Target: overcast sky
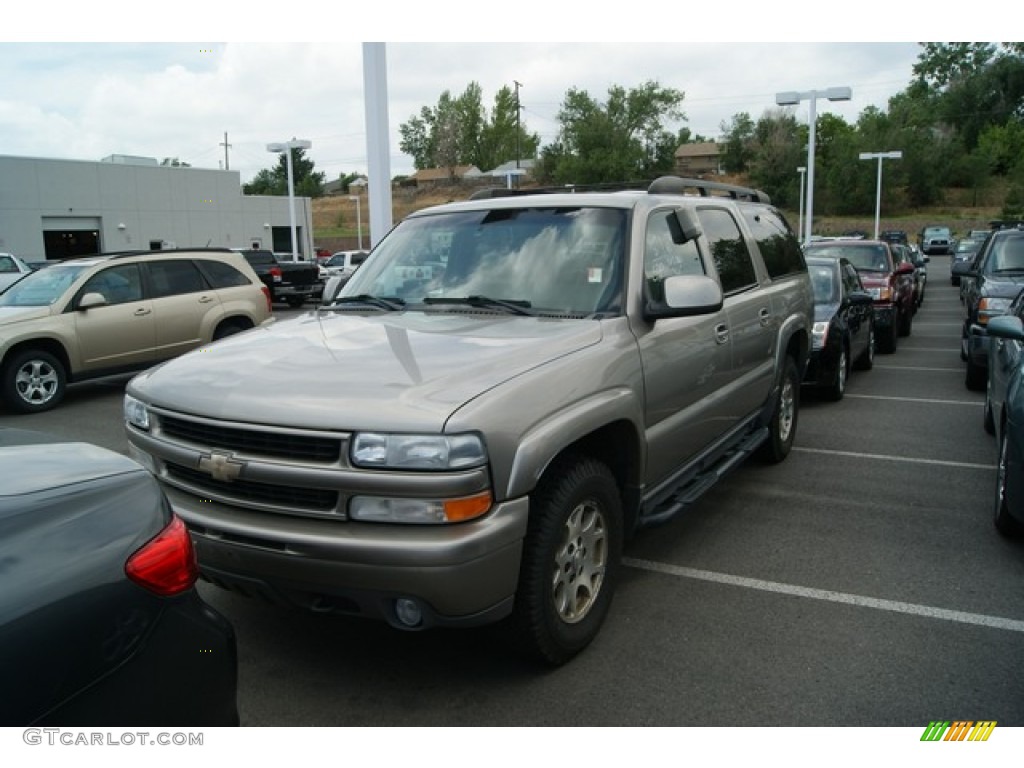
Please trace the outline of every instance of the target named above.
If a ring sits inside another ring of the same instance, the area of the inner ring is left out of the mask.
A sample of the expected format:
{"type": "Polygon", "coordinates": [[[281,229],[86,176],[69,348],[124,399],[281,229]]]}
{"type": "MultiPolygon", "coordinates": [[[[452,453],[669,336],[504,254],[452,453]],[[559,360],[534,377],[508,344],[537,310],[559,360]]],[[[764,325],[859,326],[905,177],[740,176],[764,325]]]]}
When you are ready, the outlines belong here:
{"type": "MultiPolygon", "coordinates": [[[[176,157],[195,166],[239,170],[243,182],[276,162],[265,145],[296,137],[313,141],[308,154],[329,180],[347,172],[367,172],[362,43],[318,40],[335,36],[391,39],[469,36],[439,20],[404,15],[399,26],[371,17],[363,24],[338,4],[332,14],[297,5],[294,16],[247,26],[237,23],[238,11],[209,21],[210,11],[189,0],[165,6],[172,21],[95,28],[96,17],[114,18],[119,8],[138,16],[138,4],[114,3],[108,14],[96,14],[97,3],[88,4],[92,28],[75,26],[75,17],[60,16],[62,27],[50,23],[56,14],[49,5],[35,18],[0,30],[0,154],[93,160],[112,154],[176,157]],[[186,39],[200,29],[237,42],[134,43],[169,33],[173,39],[186,39]],[[315,39],[310,42],[243,42],[273,37],[278,28],[315,39]],[[40,42],[59,37],[75,42],[40,42]]],[[[798,33],[776,29],[778,6],[742,3],[717,3],[714,12],[701,18],[681,3],[650,4],[645,26],[692,38],[698,29],[734,24],[736,33],[788,42],[644,42],[632,23],[605,15],[592,31],[596,39],[623,39],[629,43],[558,42],[557,37],[585,37],[574,12],[558,16],[526,3],[514,4],[520,18],[508,24],[524,37],[556,37],[547,42],[388,42],[385,47],[387,70],[390,176],[412,172],[412,160],[400,151],[398,126],[437,101],[444,90],[457,97],[473,81],[480,84],[487,109],[499,88],[519,82],[523,125],[546,145],[556,139],[558,109],[568,89],[576,88],[603,102],[610,86],[637,87],[650,80],[684,92],[685,125],[694,133],[717,138],[722,123],[742,111],[756,119],[773,106],[776,92],[850,86],[854,97],[849,103],[818,102],[818,113],[829,110],[852,122],[870,104],[885,110],[888,98],[907,87],[921,46],[900,41],[899,27],[888,27],[885,34],[854,25],[842,31],[885,42],[820,43],[800,41],[798,33]],[[730,12],[742,17],[745,26],[730,20],[730,12]]],[[[498,8],[478,3],[450,3],[493,27],[507,22],[496,16],[481,17],[480,10],[498,8]]],[[[807,102],[795,108],[798,119],[807,121],[807,102]]],[[[874,0],[856,6],[869,10],[874,0]]]]}

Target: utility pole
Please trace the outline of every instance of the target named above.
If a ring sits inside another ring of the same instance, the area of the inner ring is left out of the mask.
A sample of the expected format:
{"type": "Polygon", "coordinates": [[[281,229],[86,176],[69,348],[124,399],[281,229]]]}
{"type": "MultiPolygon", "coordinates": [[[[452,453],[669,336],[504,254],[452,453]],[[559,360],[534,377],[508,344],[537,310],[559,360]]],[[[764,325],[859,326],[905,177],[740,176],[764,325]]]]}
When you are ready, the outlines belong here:
{"type": "Polygon", "coordinates": [[[228,156],[228,150],[231,146],[228,142],[228,135],[226,131],[224,134],[224,140],[221,144],[224,148],[225,153],[224,164],[224,170],[230,170],[228,156]]]}
{"type": "Polygon", "coordinates": [[[516,106],[516,165],[517,171],[520,167],[520,157],[521,153],[520,140],[521,133],[520,124],[520,118],[521,106],[519,96],[519,88],[523,85],[514,79],[516,106]]]}

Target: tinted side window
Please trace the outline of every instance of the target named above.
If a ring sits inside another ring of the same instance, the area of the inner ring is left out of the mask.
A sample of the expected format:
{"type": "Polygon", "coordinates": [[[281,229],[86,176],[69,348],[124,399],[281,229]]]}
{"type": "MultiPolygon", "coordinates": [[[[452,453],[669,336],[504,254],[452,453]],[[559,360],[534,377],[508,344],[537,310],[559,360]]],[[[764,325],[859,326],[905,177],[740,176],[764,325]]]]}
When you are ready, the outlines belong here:
{"type": "Polygon", "coordinates": [[[644,265],[646,289],[651,300],[660,303],[664,301],[664,280],[670,276],[683,275],[705,275],[706,271],[695,240],[681,245],[674,242],[667,219],[675,213],[668,211],[656,211],[648,219],[645,240],[644,265]]]}
{"type": "Polygon", "coordinates": [[[104,269],[89,278],[78,293],[79,298],[87,293],[93,292],[102,294],[109,305],[141,300],[143,295],[139,270],[137,264],[123,264],[104,269]]]}
{"type": "Polygon", "coordinates": [[[204,260],[197,260],[196,264],[207,280],[216,289],[249,285],[250,281],[244,274],[232,266],[220,261],[202,259],[204,260]]]}
{"type": "Polygon", "coordinates": [[[763,257],[769,276],[775,278],[807,270],[798,240],[785,219],[779,212],[772,209],[743,206],[742,213],[763,257]]]}
{"type": "Polygon", "coordinates": [[[737,224],[729,212],[722,209],[707,208],[698,210],[698,215],[709,243],[712,257],[721,280],[723,292],[727,294],[739,291],[757,284],[755,269],[748,249],[737,224]]]}
{"type": "Polygon", "coordinates": [[[146,264],[148,272],[152,297],[155,298],[199,292],[207,288],[205,281],[191,260],[152,261],[146,264]]]}

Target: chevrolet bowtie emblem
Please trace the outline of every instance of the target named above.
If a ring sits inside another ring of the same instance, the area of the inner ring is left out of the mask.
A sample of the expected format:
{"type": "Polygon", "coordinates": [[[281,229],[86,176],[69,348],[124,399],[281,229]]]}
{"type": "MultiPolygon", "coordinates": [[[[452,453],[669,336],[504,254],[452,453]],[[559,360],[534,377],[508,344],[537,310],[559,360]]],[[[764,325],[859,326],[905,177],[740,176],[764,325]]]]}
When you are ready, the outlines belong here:
{"type": "Polygon", "coordinates": [[[198,463],[199,470],[209,473],[214,480],[225,482],[232,482],[240,476],[244,464],[232,459],[231,454],[221,453],[212,453],[208,456],[203,456],[198,463]]]}

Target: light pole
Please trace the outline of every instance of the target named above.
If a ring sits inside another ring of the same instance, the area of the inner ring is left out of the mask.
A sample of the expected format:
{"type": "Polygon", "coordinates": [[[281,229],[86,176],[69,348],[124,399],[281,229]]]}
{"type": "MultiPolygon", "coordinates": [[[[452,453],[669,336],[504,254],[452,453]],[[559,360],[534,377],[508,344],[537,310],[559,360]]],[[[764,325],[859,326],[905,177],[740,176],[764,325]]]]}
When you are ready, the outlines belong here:
{"type": "Polygon", "coordinates": [[[363,251],[363,242],[361,216],[361,203],[359,195],[355,196],[349,196],[349,200],[354,201],[356,205],[357,222],[358,249],[363,251]]]}
{"type": "Polygon", "coordinates": [[[292,253],[292,261],[298,261],[298,249],[294,202],[293,166],[291,149],[309,149],[312,141],[306,140],[298,140],[293,137],[292,141],[267,144],[267,151],[277,153],[285,153],[286,157],[291,237],[292,253]]]}
{"type": "Polygon", "coordinates": [[[796,169],[800,175],[799,202],[799,214],[798,233],[802,233],[803,229],[804,212],[805,180],[805,176],[807,169],[805,166],[801,166],[796,169]]]}
{"type": "Polygon", "coordinates": [[[843,86],[825,89],[799,92],[782,92],[776,94],[776,104],[780,106],[790,106],[798,104],[806,99],[809,103],[809,134],[808,143],[806,213],[804,236],[804,245],[811,241],[813,214],[814,170],[816,127],[816,102],[818,98],[826,98],[830,101],[846,101],[852,99],[852,88],[843,86]]]}
{"type": "Polygon", "coordinates": [[[879,236],[880,210],[882,175],[882,161],[885,159],[902,159],[902,153],[900,150],[881,152],[876,153],[864,152],[859,154],[859,160],[867,160],[878,159],[875,220],[874,227],[874,239],[877,240],[879,236]]]}

